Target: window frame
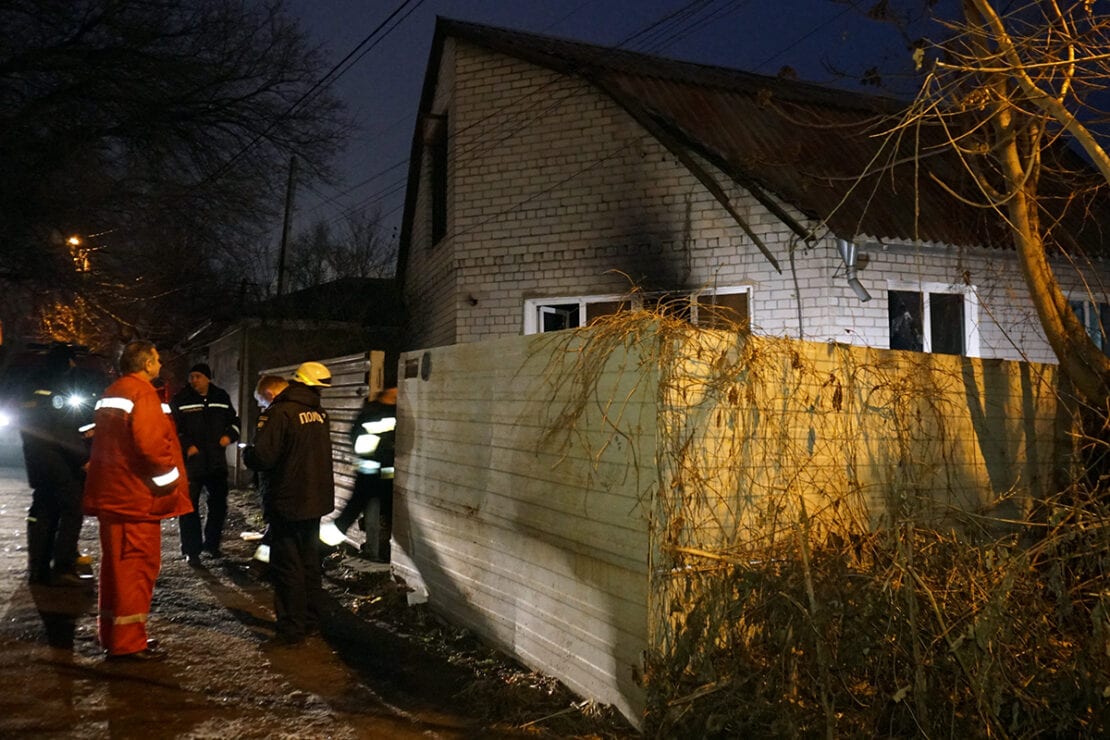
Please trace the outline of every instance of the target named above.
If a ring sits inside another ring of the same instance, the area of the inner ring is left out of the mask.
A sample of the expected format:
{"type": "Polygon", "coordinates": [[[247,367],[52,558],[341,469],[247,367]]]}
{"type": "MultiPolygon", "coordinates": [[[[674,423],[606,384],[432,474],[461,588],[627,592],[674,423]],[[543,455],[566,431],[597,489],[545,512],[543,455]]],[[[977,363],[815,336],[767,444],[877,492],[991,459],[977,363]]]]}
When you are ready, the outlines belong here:
{"type": "Polygon", "coordinates": [[[981,341],[979,323],[979,305],[978,292],[975,286],[934,282],[908,282],[893,280],[887,280],[887,310],[888,314],[887,329],[887,349],[891,344],[889,313],[890,291],[919,293],[922,297],[922,353],[935,354],[932,349],[932,323],[930,294],[963,295],[963,340],[964,352],[958,356],[971,357],[981,357],[981,341]]]}
{"type": "Polygon", "coordinates": [[[691,323],[696,326],[700,326],[698,319],[699,298],[708,296],[746,294],[748,331],[749,331],[753,323],[753,310],[752,289],[751,285],[731,285],[720,287],[698,289],[690,292],[691,310],[691,323]]]}
{"type": "MultiPolygon", "coordinates": [[[[543,333],[541,314],[544,308],[578,303],[578,327],[587,326],[588,304],[612,302],[626,302],[634,310],[643,308],[644,294],[590,294],[574,296],[556,297],[530,298],[524,300],[524,312],[523,331],[525,335],[543,333]]],[[[745,285],[737,285],[678,292],[674,295],[684,294],[690,304],[690,322],[697,327],[698,299],[707,296],[745,294],[747,298],[748,321],[749,329],[752,323],[752,287],[745,285]]]]}
{"type": "Polygon", "coordinates": [[[1085,293],[1081,298],[1068,297],[1069,305],[1076,314],[1088,335],[1104,354],[1110,356],[1110,323],[1103,320],[1104,308],[1110,315],[1110,304],[1096,300],[1089,294],[1085,293]],[[1082,313],[1075,309],[1078,308],[1082,308],[1082,313]]]}
{"type": "Polygon", "coordinates": [[[578,327],[586,326],[587,316],[587,305],[593,303],[616,302],[629,302],[635,309],[641,305],[638,297],[621,294],[591,294],[575,296],[534,298],[524,300],[524,335],[547,333],[542,330],[542,322],[541,315],[544,308],[578,303],[578,327]]]}

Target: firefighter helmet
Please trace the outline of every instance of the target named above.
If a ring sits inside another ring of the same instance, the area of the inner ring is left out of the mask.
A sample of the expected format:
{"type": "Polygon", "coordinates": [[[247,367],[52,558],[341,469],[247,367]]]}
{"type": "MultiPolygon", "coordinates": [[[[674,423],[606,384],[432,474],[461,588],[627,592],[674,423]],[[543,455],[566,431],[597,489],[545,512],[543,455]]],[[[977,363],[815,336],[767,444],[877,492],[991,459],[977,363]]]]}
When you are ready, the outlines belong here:
{"type": "Polygon", "coordinates": [[[325,387],[330,387],[332,382],[331,374],[327,367],[321,363],[309,361],[301,364],[296,370],[292,378],[292,380],[308,386],[325,387]]]}

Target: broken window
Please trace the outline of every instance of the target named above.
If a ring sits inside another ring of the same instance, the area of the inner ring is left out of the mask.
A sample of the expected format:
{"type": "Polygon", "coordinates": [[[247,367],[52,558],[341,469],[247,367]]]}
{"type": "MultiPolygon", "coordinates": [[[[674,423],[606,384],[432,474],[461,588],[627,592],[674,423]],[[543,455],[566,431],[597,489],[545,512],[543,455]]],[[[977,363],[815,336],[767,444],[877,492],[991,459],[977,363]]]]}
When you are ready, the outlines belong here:
{"type": "Polygon", "coordinates": [[[693,318],[694,323],[700,327],[712,329],[731,329],[735,327],[744,332],[750,331],[749,291],[745,288],[727,288],[715,291],[699,293],[695,296],[693,318]]]}
{"type": "Polygon", "coordinates": [[[1106,355],[1110,356],[1110,338],[1107,334],[1107,330],[1110,326],[1110,305],[1103,303],[1098,303],[1088,300],[1069,300],[1070,305],[1092,340],[1106,355]]]}
{"type": "Polygon", "coordinates": [[[939,287],[923,290],[909,290],[893,289],[888,291],[889,345],[891,349],[972,356],[978,353],[977,329],[974,319],[973,292],[939,287]]]}
{"type": "Polygon", "coordinates": [[[670,316],[680,318],[703,328],[750,330],[749,291],[747,287],[733,287],[707,291],[640,294],[635,297],[623,296],[588,296],[546,299],[530,299],[525,301],[525,334],[540,333],[585,326],[601,316],[632,308],[666,311],[670,316]]]}

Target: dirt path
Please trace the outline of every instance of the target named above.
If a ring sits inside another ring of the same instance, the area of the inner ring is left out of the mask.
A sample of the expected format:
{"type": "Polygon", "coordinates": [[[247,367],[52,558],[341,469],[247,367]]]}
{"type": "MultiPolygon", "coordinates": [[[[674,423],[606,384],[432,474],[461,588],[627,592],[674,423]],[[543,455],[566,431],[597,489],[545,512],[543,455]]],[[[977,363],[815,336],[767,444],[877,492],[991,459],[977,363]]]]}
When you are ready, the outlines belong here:
{"type": "MultiPolygon", "coordinates": [[[[428,617],[400,606],[404,596],[388,575],[356,558],[330,557],[327,575],[329,594],[322,634],[295,648],[265,648],[261,642],[272,633],[271,595],[263,568],[249,559],[255,546],[235,536],[252,525],[251,493],[234,491],[224,558],[195,571],[179,560],[176,522],[163,525],[163,568],[156,587],[149,633],[170,653],[164,664],[106,663],[95,640],[95,589],[27,586],[24,515],[30,497],[19,468],[0,468],[0,706],[0,737],[133,738],[313,738],[630,737],[635,735],[607,712],[581,711],[561,686],[504,661],[428,617]]],[[[82,537],[85,552],[98,553],[95,521],[87,519],[82,537]]]]}

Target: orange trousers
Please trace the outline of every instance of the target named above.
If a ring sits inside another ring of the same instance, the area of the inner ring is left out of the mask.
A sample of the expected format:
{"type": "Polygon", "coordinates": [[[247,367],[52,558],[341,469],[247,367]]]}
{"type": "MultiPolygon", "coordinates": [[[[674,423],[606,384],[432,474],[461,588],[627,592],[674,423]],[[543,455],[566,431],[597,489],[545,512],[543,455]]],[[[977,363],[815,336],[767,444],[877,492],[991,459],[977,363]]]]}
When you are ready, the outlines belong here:
{"type": "Polygon", "coordinates": [[[106,521],[102,518],[99,522],[99,534],[101,549],[99,588],[98,638],[101,645],[110,655],[119,655],[143,651],[147,645],[147,625],[154,585],[161,566],[161,521],[128,522],[106,521]]]}

